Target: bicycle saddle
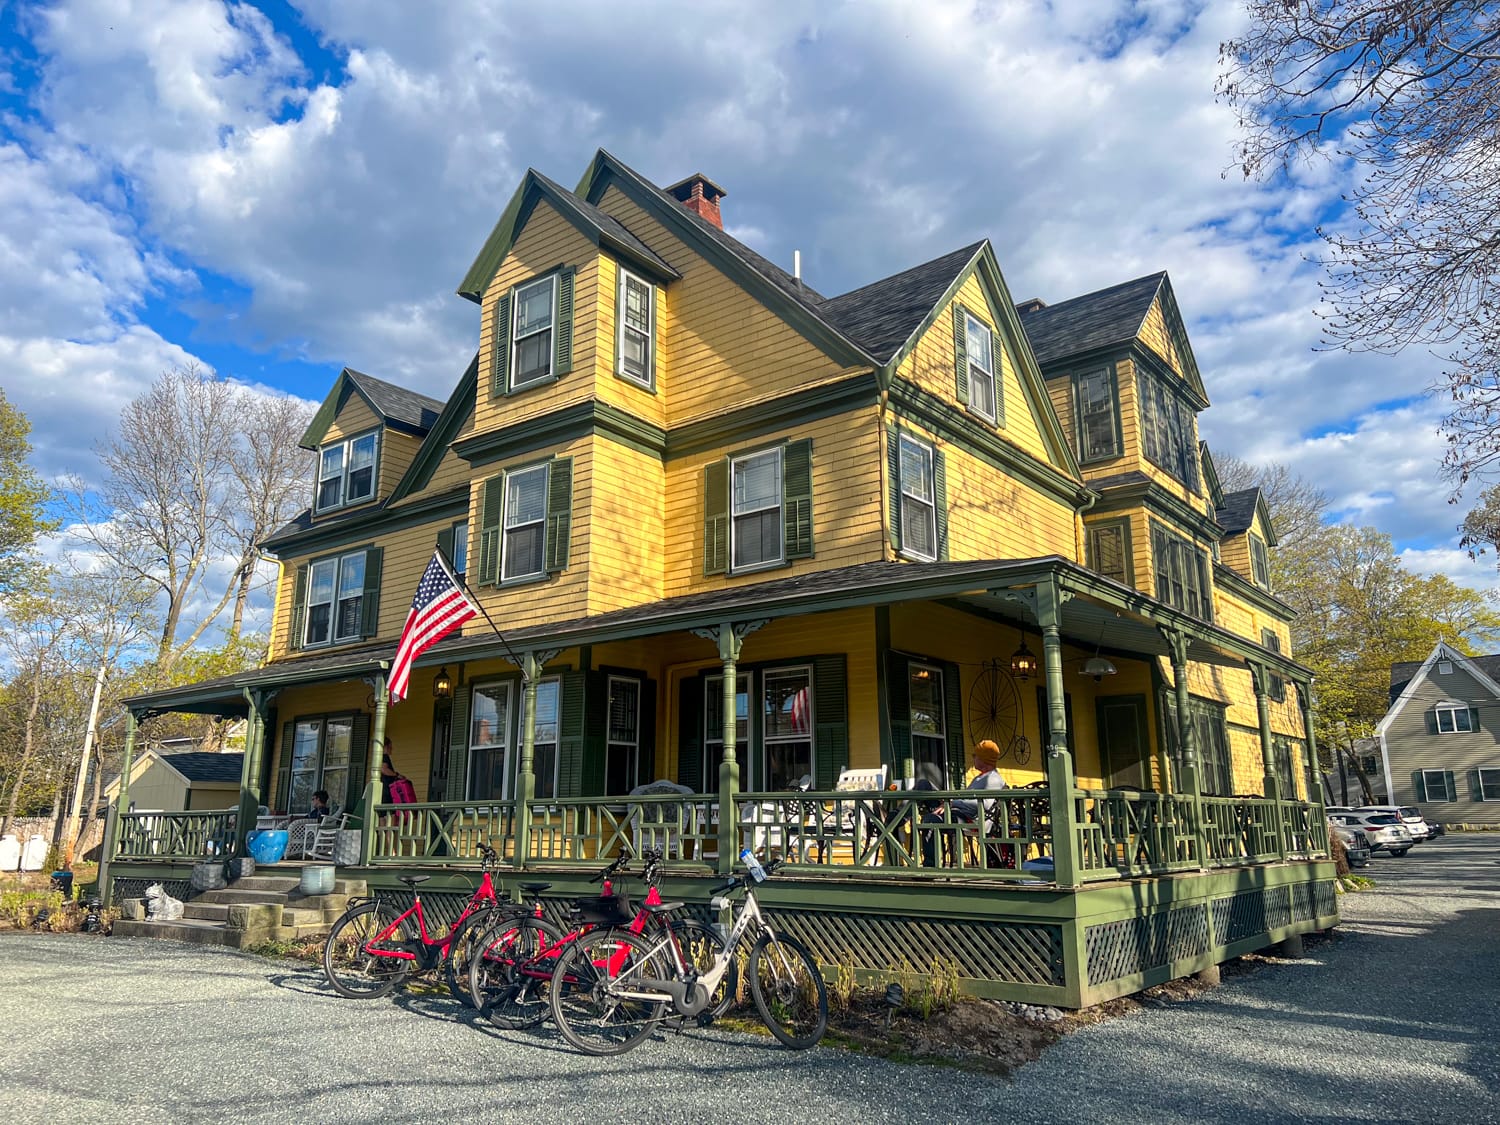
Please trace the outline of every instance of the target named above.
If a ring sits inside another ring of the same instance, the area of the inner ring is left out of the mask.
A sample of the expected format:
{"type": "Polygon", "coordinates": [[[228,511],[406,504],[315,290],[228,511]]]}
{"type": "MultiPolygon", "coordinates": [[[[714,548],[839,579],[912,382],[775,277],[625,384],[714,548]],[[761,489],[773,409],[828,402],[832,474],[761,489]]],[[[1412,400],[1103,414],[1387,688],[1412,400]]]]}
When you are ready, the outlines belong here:
{"type": "Polygon", "coordinates": [[[665,914],[680,909],[686,904],[680,900],[675,902],[665,902],[653,904],[648,903],[643,905],[642,909],[651,914],[665,914]]]}
{"type": "Polygon", "coordinates": [[[545,882],[528,882],[520,885],[520,889],[524,892],[530,895],[538,895],[550,888],[553,884],[545,882]]]}
{"type": "Polygon", "coordinates": [[[399,876],[399,881],[413,888],[418,884],[426,881],[432,877],[423,873],[422,875],[405,875],[399,876]]]}

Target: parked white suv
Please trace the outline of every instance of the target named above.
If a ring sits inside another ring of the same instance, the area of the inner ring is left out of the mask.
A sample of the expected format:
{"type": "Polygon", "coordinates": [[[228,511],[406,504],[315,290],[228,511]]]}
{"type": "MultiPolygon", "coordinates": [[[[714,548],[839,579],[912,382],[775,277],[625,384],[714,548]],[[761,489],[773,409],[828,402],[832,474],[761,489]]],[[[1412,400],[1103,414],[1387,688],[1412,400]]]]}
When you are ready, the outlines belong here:
{"type": "Polygon", "coordinates": [[[1418,808],[1413,806],[1373,805],[1360,807],[1353,811],[1360,813],[1386,813],[1398,816],[1407,827],[1415,842],[1422,842],[1432,837],[1435,833],[1418,808]]]}
{"type": "Polygon", "coordinates": [[[1360,811],[1330,815],[1330,821],[1349,827],[1363,829],[1374,852],[1384,851],[1395,857],[1404,856],[1414,844],[1413,837],[1398,815],[1392,813],[1360,811]]]}

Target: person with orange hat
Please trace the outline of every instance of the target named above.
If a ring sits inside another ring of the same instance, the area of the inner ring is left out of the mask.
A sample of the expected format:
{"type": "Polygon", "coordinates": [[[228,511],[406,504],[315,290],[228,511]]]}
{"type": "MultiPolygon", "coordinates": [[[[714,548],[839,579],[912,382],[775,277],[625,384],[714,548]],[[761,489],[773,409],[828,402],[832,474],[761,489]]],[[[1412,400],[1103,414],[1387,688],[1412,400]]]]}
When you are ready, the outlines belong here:
{"type": "MultiPolygon", "coordinates": [[[[972,764],[965,774],[964,781],[965,786],[969,786],[977,777],[997,769],[1000,750],[996,742],[986,738],[975,745],[972,754],[972,764]]],[[[990,785],[989,788],[1003,787],[990,785]]]]}

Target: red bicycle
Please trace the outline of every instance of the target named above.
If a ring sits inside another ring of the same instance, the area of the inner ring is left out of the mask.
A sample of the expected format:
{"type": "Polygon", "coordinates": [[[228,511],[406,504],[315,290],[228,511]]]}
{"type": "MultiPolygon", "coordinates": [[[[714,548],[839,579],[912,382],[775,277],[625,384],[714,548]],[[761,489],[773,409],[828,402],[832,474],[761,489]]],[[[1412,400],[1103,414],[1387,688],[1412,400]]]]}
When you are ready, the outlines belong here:
{"type": "Polygon", "coordinates": [[[413,904],[399,915],[392,906],[373,899],[354,899],[333,927],[325,943],[322,960],[326,976],[336,992],[348,998],[369,999],[386,995],[416,972],[431,972],[441,967],[451,996],[465,1005],[472,1005],[468,988],[469,960],[476,945],[474,940],[502,918],[519,914],[523,908],[498,900],[490,872],[498,857],[492,846],[481,844],[482,880],[451,927],[444,934],[430,936],[417,885],[431,877],[424,875],[399,877],[412,890],[413,904]]]}
{"type": "MultiPolygon", "coordinates": [[[[635,934],[643,933],[649,917],[663,903],[658,889],[662,852],[644,850],[642,878],[649,888],[641,907],[633,913],[627,895],[614,893],[610,878],[623,870],[630,857],[623,855],[591,881],[603,883],[601,896],[576,900],[570,917],[574,928],[565,933],[543,917],[539,899],[525,917],[499,919],[478,941],[469,961],[469,981],[472,1004],[487,1016],[494,1025],[508,1029],[522,1029],[540,1024],[549,1010],[549,988],[557,962],[581,937],[601,927],[623,927],[635,934]]],[[[678,920],[671,925],[685,956],[693,964],[708,968],[724,945],[714,929],[696,920],[678,920]]],[[[698,1022],[706,1023],[726,1011],[737,993],[737,975],[733,966],[715,990],[709,1006],[698,1022]]],[[[535,899],[551,885],[531,882],[522,888],[535,899]]]]}

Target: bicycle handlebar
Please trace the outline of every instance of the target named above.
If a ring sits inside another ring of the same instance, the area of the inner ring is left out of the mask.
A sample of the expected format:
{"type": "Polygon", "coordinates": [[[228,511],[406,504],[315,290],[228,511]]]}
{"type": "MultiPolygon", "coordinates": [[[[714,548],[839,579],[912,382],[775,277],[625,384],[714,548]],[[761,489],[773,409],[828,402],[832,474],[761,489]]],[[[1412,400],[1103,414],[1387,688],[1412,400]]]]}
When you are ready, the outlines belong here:
{"type": "Polygon", "coordinates": [[[590,883],[600,883],[623,869],[628,863],[631,857],[627,854],[622,854],[596,875],[590,879],[590,883]]]}
{"type": "MultiPolygon", "coordinates": [[[[737,887],[749,888],[756,882],[747,870],[745,874],[731,876],[723,883],[715,888],[713,893],[729,890],[737,887]]],[[[786,861],[782,859],[769,860],[761,866],[767,878],[783,866],[786,861]]]]}

